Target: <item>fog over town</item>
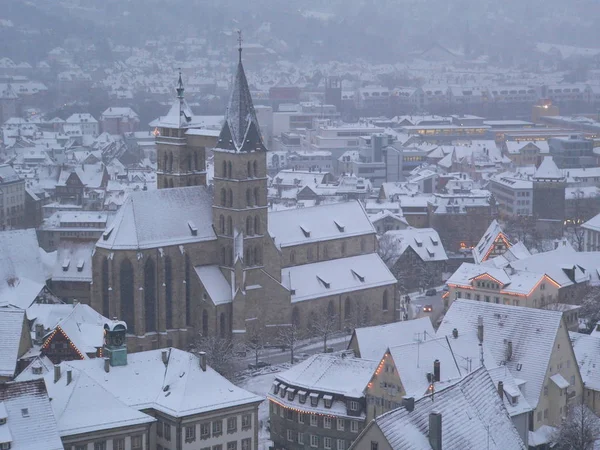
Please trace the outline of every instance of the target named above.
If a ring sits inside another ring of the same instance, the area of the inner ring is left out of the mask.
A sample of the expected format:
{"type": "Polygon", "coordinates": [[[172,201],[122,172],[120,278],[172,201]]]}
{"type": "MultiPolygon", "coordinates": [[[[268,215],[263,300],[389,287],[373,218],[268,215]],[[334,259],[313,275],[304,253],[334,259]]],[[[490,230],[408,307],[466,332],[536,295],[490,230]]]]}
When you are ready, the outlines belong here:
{"type": "Polygon", "coordinates": [[[600,2],[593,0],[376,0],[282,1],[274,0],[4,0],[0,6],[0,450],[600,450],[600,21],[600,2]]]}

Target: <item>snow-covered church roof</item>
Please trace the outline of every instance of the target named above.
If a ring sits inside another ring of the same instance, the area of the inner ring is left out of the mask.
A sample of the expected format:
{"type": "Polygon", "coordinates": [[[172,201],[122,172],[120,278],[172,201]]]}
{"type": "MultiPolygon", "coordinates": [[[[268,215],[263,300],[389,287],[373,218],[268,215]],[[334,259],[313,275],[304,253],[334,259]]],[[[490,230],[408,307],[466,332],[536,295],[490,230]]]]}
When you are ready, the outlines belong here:
{"type": "Polygon", "coordinates": [[[206,187],[202,186],[189,187],[133,192],[129,195],[113,220],[96,244],[98,247],[116,250],[131,249],[129,250],[154,248],[164,246],[184,244],[216,239],[212,224],[212,198],[206,187]]]}

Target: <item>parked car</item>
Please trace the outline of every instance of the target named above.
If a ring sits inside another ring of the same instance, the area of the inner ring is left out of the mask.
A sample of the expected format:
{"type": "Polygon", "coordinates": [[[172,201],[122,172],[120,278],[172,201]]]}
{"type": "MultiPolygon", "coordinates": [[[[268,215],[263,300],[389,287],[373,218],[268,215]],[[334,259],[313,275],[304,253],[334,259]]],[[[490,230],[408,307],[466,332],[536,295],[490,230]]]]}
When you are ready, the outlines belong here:
{"type": "Polygon", "coordinates": [[[438,293],[437,292],[435,288],[429,288],[431,289],[427,289],[425,295],[428,296],[434,296],[438,293]]]}

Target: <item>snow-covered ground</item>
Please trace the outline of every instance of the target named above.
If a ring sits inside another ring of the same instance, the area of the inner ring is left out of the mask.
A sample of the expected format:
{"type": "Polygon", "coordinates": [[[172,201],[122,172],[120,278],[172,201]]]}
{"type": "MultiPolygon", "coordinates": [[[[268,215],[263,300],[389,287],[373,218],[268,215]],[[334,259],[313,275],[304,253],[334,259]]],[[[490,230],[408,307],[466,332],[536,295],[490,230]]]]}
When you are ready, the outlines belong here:
{"type": "MultiPolygon", "coordinates": [[[[283,371],[291,366],[288,364],[281,364],[276,366],[272,366],[250,374],[244,374],[238,385],[243,388],[256,394],[266,398],[266,395],[273,383],[277,372],[283,371]]],[[[269,417],[268,401],[264,400],[259,406],[258,414],[259,422],[259,443],[258,450],[268,450],[270,445],[272,445],[272,441],[270,441],[270,435],[266,428],[269,417]]]]}

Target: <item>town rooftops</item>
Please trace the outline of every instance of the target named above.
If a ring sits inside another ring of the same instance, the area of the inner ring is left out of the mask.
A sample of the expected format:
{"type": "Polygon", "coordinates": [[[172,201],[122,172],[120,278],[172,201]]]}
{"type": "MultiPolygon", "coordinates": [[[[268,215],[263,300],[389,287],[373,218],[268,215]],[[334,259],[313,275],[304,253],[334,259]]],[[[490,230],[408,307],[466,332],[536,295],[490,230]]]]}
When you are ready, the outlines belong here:
{"type": "Polygon", "coordinates": [[[282,269],[282,283],[291,293],[291,303],[323,297],[342,294],[359,290],[388,286],[393,287],[398,282],[376,252],[356,256],[300,265],[282,269]]]}
{"type": "Polygon", "coordinates": [[[97,242],[98,247],[110,249],[144,249],[203,241],[216,239],[212,224],[212,197],[205,186],[188,187],[136,192],[131,192],[111,223],[97,242]],[[188,224],[192,222],[196,230],[195,235],[188,224]]]}
{"type": "Polygon", "coordinates": [[[364,235],[374,235],[375,230],[361,204],[356,201],[351,201],[307,208],[293,209],[269,213],[269,232],[278,248],[321,241],[364,235]]]}
{"type": "MultiPolygon", "coordinates": [[[[431,450],[430,438],[431,434],[429,417],[431,413],[441,414],[441,430],[442,448],[457,449],[526,450],[526,448],[508,414],[489,375],[484,368],[479,368],[456,383],[414,402],[414,409],[410,411],[403,407],[391,411],[376,418],[369,426],[378,426],[393,450],[431,450]]],[[[351,448],[359,450],[356,444],[351,448]]]]}
{"type": "Polygon", "coordinates": [[[325,393],[338,394],[354,398],[360,398],[375,372],[379,363],[379,358],[375,360],[369,360],[335,354],[316,354],[293,366],[288,370],[277,375],[277,380],[292,387],[325,393]]]}
{"type": "Polygon", "coordinates": [[[600,335],[593,333],[590,335],[580,333],[570,332],[570,337],[577,362],[580,370],[581,376],[586,388],[591,390],[600,391],[600,372],[598,369],[600,366],[600,335]]]}
{"type": "Polygon", "coordinates": [[[535,172],[533,176],[534,179],[543,180],[564,180],[564,175],[560,169],[556,165],[553,160],[552,156],[545,156],[542,162],[535,172]]]}
{"type": "Polygon", "coordinates": [[[21,339],[23,335],[25,323],[25,310],[10,307],[0,308],[0,341],[1,345],[0,354],[0,377],[11,378],[15,375],[17,365],[17,361],[20,356],[19,352],[21,349],[21,339]]]}
{"type": "Polygon", "coordinates": [[[506,248],[512,246],[507,237],[502,230],[498,222],[494,219],[490,224],[488,228],[476,246],[475,246],[472,251],[475,264],[479,264],[487,259],[497,240],[500,239],[506,248]]]}
{"type": "Polygon", "coordinates": [[[442,261],[446,261],[448,258],[437,231],[432,228],[414,228],[410,227],[403,230],[395,230],[387,231],[384,236],[390,236],[395,244],[393,257],[391,262],[394,264],[409,247],[418,255],[421,260],[425,262],[442,261]]]}
{"type": "Polygon", "coordinates": [[[13,450],[63,450],[63,446],[58,432],[57,425],[46,388],[42,379],[33,381],[15,382],[0,384],[0,415],[5,417],[6,423],[0,426],[0,444],[9,442],[13,450]]]}
{"type": "MultiPolygon", "coordinates": [[[[516,377],[526,382],[523,392],[528,403],[535,408],[539,401],[556,338],[562,319],[562,312],[460,299],[453,301],[437,332],[437,336],[450,336],[455,328],[460,336],[471,339],[471,348],[477,337],[479,315],[483,322],[483,345],[493,360],[486,358],[485,364],[487,368],[503,365],[516,377]],[[512,342],[511,355],[507,359],[507,342],[512,342]]],[[[456,353],[463,354],[461,347],[453,346],[456,353]]]]}
{"type": "Polygon", "coordinates": [[[356,328],[349,344],[349,350],[352,346],[354,340],[358,348],[358,356],[367,359],[377,360],[381,358],[387,348],[413,342],[417,339],[422,340],[426,335],[433,336],[435,334],[430,317],[423,317],[418,319],[394,322],[392,323],[368,327],[356,328]]]}
{"type": "Polygon", "coordinates": [[[7,164],[2,164],[4,165],[0,165],[0,184],[10,183],[19,181],[21,179],[18,174],[13,167],[7,164]]]}
{"type": "Polygon", "coordinates": [[[173,348],[135,353],[127,355],[127,365],[111,367],[108,373],[104,371],[104,361],[100,358],[66,362],[61,363],[61,369],[64,374],[69,369],[82,371],[100,386],[126,405],[138,410],[151,409],[176,417],[198,414],[231,407],[261,403],[263,399],[234,385],[208,366],[204,372],[201,368],[198,356],[173,348]],[[166,363],[163,362],[163,352],[166,352],[166,363]]]}

